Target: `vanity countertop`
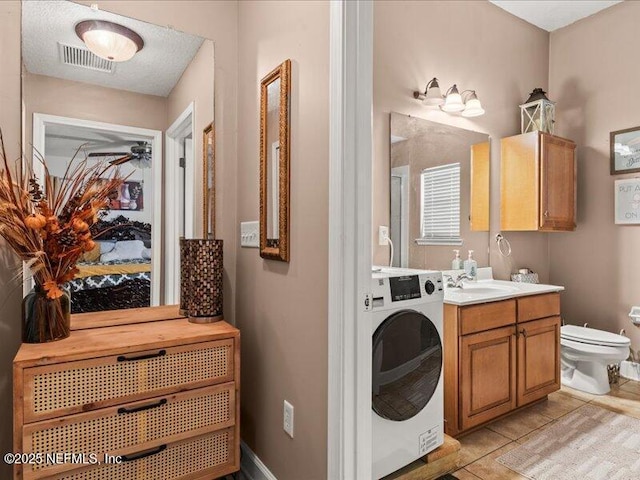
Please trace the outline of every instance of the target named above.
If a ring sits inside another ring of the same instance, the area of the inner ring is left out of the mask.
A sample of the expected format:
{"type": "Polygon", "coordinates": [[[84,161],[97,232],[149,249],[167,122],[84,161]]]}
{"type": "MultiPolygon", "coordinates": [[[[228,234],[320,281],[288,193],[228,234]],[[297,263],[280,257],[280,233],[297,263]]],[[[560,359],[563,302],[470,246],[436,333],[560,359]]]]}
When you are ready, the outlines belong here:
{"type": "MultiPolygon", "coordinates": [[[[564,291],[564,287],[562,286],[505,281],[493,279],[491,268],[480,268],[478,271],[478,280],[474,281],[464,281],[462,288],[445,287],[444,303],[461,306],[498,301],[518,297],[564,291]]],[[[443,274],[455,275],[462,272],[457,271],[444,271],[443,274]]]]}

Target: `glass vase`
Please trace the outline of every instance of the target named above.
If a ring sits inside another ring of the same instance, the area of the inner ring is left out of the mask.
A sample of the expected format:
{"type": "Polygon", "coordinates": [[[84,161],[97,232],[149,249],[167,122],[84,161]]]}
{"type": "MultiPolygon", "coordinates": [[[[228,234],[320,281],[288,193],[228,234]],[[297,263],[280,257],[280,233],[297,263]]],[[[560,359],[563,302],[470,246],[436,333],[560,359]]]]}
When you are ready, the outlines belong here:
{"type": "Polygon", "coordinates": [[[45,291],[41,286],[37,286],[24,297],[22,304],[22,342],[27,343],[42,343],[60,340],[66,338],[70,335],[70,298],[66,292],[60,297],[56,299],[48,299],[45,291]]]}

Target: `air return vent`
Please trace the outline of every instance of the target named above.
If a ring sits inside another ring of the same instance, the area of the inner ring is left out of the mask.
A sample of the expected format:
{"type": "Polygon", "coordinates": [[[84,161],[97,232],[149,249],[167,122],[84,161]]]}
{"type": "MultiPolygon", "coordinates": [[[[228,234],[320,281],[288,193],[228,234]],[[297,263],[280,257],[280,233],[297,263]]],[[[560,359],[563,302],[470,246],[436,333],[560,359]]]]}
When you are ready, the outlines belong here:
{"type": "Polygon", "coordinates": [[[62,63],[87,69],[97,71],[108,73],[113,73],[115,69],[115,62],[104,59],[97,56],[88,50],[74,46],[59,43],[62,63]]]}

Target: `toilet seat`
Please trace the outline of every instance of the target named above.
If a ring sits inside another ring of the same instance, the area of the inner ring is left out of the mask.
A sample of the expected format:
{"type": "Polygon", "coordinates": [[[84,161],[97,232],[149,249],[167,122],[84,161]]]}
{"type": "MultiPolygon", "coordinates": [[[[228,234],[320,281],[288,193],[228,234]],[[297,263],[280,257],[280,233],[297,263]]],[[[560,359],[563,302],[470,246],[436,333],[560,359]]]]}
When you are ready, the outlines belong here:
{"type": "Polygon", "coordinates": [[[628,353],[627,349],[622,346],[599,345],[576,341],[565,338],[561,338],[561,346],[566,347],[582,354],[588,354],[596,356],[620,356],[622,352],[626,354],[628,353]]]}
{"type": "MultiPolygon", "coordinates": [[[[572,325],[565,325],[561,327],[561,339],[582,344],[596,346],[621,347],[628,347],[630,344],[630,339],[626,337],[597,329],[588,328],[572,325]]],[[[596,350],[592,353],[598,353],[596,350]]],[[[580,347],[583,349],[586,347],[580,347]]]]}

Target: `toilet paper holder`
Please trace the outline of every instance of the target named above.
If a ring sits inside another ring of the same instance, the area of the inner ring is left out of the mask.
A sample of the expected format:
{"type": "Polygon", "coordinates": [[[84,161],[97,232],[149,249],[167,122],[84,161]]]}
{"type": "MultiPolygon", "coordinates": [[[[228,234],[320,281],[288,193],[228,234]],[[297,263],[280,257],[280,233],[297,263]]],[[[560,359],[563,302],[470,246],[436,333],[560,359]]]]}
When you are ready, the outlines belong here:
{"type": "Polygon", "coordinates": [[[630,311],[629,316],[630,317],[633,324],[637,326],[640,326],[640,306],[633,306],[630,311]]]}

